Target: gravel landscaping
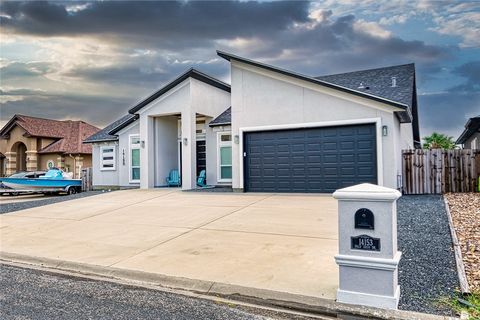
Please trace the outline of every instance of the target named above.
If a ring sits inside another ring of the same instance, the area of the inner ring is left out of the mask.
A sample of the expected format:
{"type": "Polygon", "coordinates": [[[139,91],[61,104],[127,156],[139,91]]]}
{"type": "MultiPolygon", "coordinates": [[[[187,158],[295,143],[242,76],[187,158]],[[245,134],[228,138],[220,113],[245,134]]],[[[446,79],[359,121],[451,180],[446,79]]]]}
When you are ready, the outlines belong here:
{"type": "Polygon", "coordinates": [[[22,210],[37,207],[56,203],[75,199],[82,198],[95,195],[102,193],[102,191],[89,191],[87,192],[78,193],[73,195],[59,195],[55,197],[50,197],[46,199],[21,202],[5,203],[1,203],[2,199],[0,196],[0,214],[22,210]]]}
{"type": "Polygon", "coordinates": [[[480,291],[480,193],[452,193],[444,195],[448,203],[457,237],[459,242],[468,283],[471,291],[480,291]]]}
{"type": "Polygon", "coordinates": [[[399,267],[399,282],[401,289],[400,309],[451,316],[455,314],[442,300],[455,296],[455,291],[459,286],[454,254],[447,216],[442,196],[438,195],[411,195],[401,197],[398,202],[398,245],[403,254],[399,267]]]}

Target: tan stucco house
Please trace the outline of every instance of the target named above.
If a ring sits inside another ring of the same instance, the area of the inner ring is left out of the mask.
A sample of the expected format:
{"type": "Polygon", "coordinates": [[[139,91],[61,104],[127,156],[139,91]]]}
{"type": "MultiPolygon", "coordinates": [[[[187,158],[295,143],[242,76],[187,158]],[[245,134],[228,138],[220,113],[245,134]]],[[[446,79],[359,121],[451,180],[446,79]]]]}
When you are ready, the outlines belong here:
{"type": "Polygon", "coordinates": [[[0,131],[0,175],[5,176],[20,171],[28,171],[45,170],[51,167],[56,167],[68,172],[73,172],[74,177],[79,178],[82,167],[91,167],[91,146],[81,142],[101,129],[82,121],[75,121],[67,120],[61,121],[21,115],[14,115],[0,131]]]}

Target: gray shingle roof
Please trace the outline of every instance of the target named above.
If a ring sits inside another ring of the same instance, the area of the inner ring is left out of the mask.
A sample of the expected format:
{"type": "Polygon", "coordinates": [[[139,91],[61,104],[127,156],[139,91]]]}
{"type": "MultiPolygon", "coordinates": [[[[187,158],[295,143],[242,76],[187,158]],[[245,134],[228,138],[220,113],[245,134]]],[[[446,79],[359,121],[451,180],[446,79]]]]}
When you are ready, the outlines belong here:
{"type": "Polygon", "coordinates": [[[133,122],[137,116],[132,114],[128,114],[110,124],[106,127],[95,134],[89,137],[83,141],[85,143],[89,143],[107,141],[114,141],[118,140],[118,136],[110,134],[113,131],[129,122],[133,122]]]}
{"type": "Polygon", "coordinates": [[[228,107],[226,110],[209,123],[209,126],[212,127],[216,126],[227,125],[231,124],[231,107],[228,107]]]}
{"type": "Polygon", "coordinates": [[[407,64],[352,72],[315,77],[317,79],[335,84],[355,90],[366,93],[404,104],[412,108],[414,88],[415,70],[414,64],[407,64]],[[394,88],[392,85],[392,78],[395,77],[396,85],[394,88]]]}
{"type": "MultiPolygon", "coordinates": [[[[404,104],[412,108],[415,84],[415,69],[414,64],[407,64],[405,65],[400,65],[338,74],[315,77],[316,79],[344,87],[404,104]],[[396,86],[392,88],[392,77],[395,77],[396,82],[396,86]]],[[[231,108],[229,108],[210,123],[210,126],[222,125],[231,123],[231,108]]]]}

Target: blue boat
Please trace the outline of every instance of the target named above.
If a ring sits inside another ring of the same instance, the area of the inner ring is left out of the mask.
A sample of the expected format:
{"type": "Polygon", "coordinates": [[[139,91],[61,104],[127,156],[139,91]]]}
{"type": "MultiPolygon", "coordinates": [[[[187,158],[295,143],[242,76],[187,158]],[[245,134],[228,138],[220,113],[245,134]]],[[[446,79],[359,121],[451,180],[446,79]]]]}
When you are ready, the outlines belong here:
{"type": "Polygon", "coordinates": [[[81,191],[82,179],[70,179],[65,177],[63,171],[53,168],[48,170],[45,175],[38,178],[16,178],[14,177],[0,178],[1,183],[17,192],[57,192],[64,191],[73,194],[81,191]]]}

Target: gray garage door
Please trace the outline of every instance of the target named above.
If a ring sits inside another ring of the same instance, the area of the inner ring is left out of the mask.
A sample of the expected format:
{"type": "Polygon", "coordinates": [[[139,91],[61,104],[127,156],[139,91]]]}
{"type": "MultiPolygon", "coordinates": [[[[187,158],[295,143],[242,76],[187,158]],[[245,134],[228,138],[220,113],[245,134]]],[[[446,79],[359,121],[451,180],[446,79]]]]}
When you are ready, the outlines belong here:
{"type": "Polygon", "coordinates": [[[330,193],[340,188],[360,183],[377,183],[376,142],[376,132],[374,124],[314,128],[255,132],[244,133],[244,150],[246,154],[244,158],[244,186],[246,191],[255,192],[309,192],[330,193]]]}

